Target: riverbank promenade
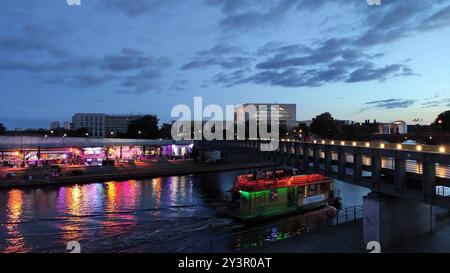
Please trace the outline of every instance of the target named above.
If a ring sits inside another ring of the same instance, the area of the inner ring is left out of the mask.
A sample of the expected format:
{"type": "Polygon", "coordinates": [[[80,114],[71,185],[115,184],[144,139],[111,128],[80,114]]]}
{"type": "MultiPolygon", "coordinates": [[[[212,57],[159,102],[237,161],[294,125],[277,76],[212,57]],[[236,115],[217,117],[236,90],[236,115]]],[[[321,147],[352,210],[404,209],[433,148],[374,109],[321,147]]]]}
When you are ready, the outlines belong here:
{"type": "Polygon", "coordinates": [[[213,172],[246,169],[259,168],[275,166],[277,164],[265,162],[253,162],[245,159],[233,158],[233,160],[229,159],[224,159],[220,162],[213,164],[197,163],[191,160],[173,160],[165,162],[149,161],[137,161],[131,165],[127,163],[118,163],[114,166],[87,166],[77,165],[67,166],[61,165],[61,176],[55,177],[45,178],[45,175],[49,172],[49,168],[32,169],[30,168],[0,168],[0,188],[6,188],[36,186],[62,184],[84,183],[108,181],[119,181],[129,179],[139,179],[156,177],[184,175],[213,172]],[[7,174],[12,172],[17,176],[13,178],[7,178],[7,174]],[[31,179],[24,179],[29,175],[31,179]]]}

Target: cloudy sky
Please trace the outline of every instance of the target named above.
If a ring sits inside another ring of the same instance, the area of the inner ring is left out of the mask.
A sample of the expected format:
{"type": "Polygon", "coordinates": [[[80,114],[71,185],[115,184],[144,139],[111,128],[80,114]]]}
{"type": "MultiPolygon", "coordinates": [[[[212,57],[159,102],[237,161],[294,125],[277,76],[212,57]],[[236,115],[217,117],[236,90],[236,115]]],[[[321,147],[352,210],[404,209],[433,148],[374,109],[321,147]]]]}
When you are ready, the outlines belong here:
{"type": "Polygon", "coordinates": [[[0,2],[0,120],[11,129],[18,127],[48,127],[51,120],[67,121],[75,112],[138,113],[154,113],[159,115],[162,121],[170,121],[171,108],[178,103],[192,105],[194,96],[202,96],[205,104],[238,104],[248,102],[261,102],[296,103],[298,120],[308,119],[327,110],[337,118],[360,121],[375,118],[380,121],[424,119],[424,124],[434,119],[438,113],[450,108],[450,2],[445,0],[382,0],[382,6],[369,6],[365,0],[94,0],[81,0],[81,6],[68,6],[65,0],[5,0],[0,2]]]}

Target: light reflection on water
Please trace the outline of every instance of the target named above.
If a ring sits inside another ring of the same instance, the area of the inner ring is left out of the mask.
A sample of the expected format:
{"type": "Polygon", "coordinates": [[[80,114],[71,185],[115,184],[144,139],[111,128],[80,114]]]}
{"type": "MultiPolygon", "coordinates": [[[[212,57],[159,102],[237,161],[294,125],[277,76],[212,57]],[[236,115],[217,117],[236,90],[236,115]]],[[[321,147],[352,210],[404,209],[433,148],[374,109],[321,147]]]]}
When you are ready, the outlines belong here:
{"type": "Polygon", "coordinates": [[[8,236],[6,239],[6,243],[5,252],[25,252],[29,249],[25,245],[24,239],[18,228],[22,219],[23,194],[20,190],[12,190],[8,192],[7,210],[6,210],[8,222],[9,224],[5,225],[8,236]]]}
{"type": "MultiPolygon", "coordinates": [[[[65,252],[66,242],[75,240],[81,242],[83,252],[116,252],[120,251],[139,252],[165,252],[182,251],[193,242],[230,234],[234,230],[242,226],[228,219],[215,217],[214,208],[222,199],[225,192],[230,189],[236,176],[245,172],[245,170],[188,176],[158,178],[135,181],[96,183],[78,185],[58,186],[0,191],[0,252],[65,252]]],[[[367,193],[366,189],[337,181],[334,186],[339,188],[344,201],[344,206],[354,206],[362,203],[362,196],[367,193]]],[[[282,234],[275,222],[267,235],[270,238],[282,234]]]]}

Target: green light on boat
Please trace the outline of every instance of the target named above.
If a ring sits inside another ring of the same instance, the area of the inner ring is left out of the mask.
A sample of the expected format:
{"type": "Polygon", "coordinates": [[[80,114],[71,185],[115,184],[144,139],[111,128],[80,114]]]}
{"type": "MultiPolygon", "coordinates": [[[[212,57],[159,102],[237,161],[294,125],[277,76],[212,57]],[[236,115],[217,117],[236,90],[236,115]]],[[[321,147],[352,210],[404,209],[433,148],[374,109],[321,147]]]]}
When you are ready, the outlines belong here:
{"type": "Polygon", "coordinates": [[[245,191],[239,191],[241,195],[247,199],[249,199],[250,195],[250,193],[245,191]]]}
{"type": "Polygon", "coordinates": [[[239,193],[244,197],[248,199],[249,197],[250,199],[250,195],[252,195],[256,197],[258,197],[265,193],[267,193],[270,191],[268,190],[264,190],[260,191],[250,192],[240,190],[239,193]]]}

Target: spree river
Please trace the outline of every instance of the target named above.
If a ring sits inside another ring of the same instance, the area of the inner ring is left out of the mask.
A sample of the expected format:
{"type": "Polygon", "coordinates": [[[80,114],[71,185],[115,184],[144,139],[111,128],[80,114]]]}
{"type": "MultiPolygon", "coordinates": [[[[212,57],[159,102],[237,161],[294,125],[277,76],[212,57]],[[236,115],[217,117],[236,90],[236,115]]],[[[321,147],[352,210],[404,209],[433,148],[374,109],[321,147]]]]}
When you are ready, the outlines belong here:
{"type": "MultiPolygon", "coordinates": [[[[156,178],[152,179],[59,186],[5,190],[0,191],[0,252],[69,252],[66,248],[68,242],[75,241],[80,243],[82,252],[177,252],[188,251],[208,245],[216,250],[225,251],[241,247],[222,239],[234,234],[253,234],[260,236],[277,236],[282,220],[285,227],[286,219],[273,221],[247,231],[242,225],[229,219],[215,216],[215,208],[233,184],[236,176],[249,171],[230,171],[197,175],[156,178]]],[[[362,204],[362,198],[369,190],[338,181],[333,186],[340,190],[344,208],[362,204]]]]}

